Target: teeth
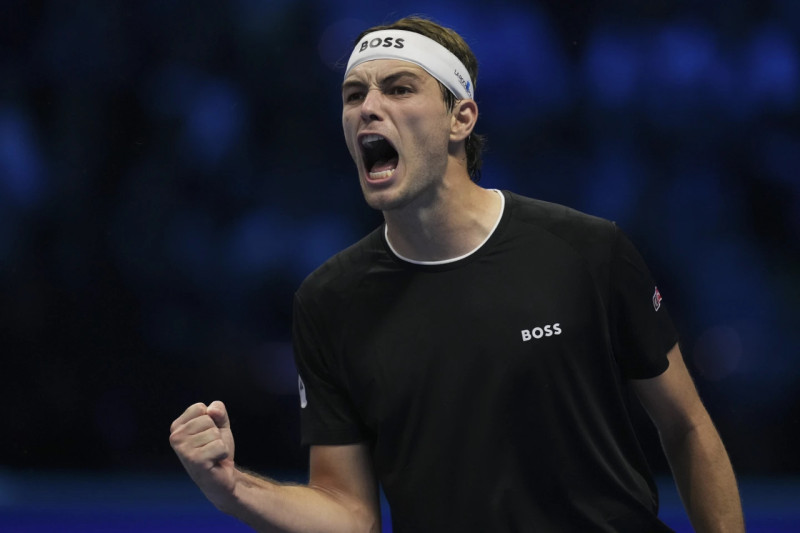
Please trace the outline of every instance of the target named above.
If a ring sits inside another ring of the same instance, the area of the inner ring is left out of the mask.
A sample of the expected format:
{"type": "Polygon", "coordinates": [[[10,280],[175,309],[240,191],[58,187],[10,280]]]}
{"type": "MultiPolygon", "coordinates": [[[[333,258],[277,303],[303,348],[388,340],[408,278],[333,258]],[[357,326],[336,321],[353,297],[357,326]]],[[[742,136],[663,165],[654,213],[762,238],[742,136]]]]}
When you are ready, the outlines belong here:
{"type": "Polygon", "coordinates": [[[396,169],[389,169],[379,172],[370,172],[369,175],[371,179],[375,180],[379,180],[388,178],[393,175],[396,169]]]}
{"type": "Polygon", "coordinates": [[[361,140],[361,142],[362,146],[366,146],[371,143],[378,141],[384,140],[384,137],[381,136],[376,134],[369,134],[364,136],[361,140]]]}

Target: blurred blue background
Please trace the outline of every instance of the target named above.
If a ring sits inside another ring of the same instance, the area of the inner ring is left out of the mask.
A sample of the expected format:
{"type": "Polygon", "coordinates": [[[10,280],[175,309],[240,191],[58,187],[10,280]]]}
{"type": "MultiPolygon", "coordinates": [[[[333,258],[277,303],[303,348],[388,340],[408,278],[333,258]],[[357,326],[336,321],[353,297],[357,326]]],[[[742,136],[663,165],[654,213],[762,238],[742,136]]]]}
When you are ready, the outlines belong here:
{"type": "MultiPolygon", "coordinates": [[[[115,530],[141,530],[123,511],[90,502],[132,502],[151,510],[173,532],[184,518],[190,531],[213,530],[217,515],[185,479],[167,441],[169,424],[190,403],[223,399],[231,412],[239,463],[277,477],[294,478],[306,468],[306,452],[299,445],[296,381],[290,346],[291,297],[296,287],[317,265],[379,224],[381,215],[365,207],[341,133],[339,86],[352,41],[363,28],[421,12],[463,34],[481,62],[476,94],[481,113],[477,131],[489,137],[481,184],[564,204],[617,221],[642,250],[680,332],[685,357],[748,492],[745,507],[750,516],[765,516],[767,531],[800,530],[791,509],[799,507],[800,447],[800,238],[800,3],[794,0],[662,1],[498,0],[494,2],[307,0],[72,2],[3,0],[0,7],[0,338],[4,403],[0,460],[0,523],[10,531],[49,530],[31,518],[75,516],[82,532],[105,521],[87,508],[119,518],[115,530]]],[[[668,474],[651,428],[642,420],[642,436],[657,475],[668,474]]]]}

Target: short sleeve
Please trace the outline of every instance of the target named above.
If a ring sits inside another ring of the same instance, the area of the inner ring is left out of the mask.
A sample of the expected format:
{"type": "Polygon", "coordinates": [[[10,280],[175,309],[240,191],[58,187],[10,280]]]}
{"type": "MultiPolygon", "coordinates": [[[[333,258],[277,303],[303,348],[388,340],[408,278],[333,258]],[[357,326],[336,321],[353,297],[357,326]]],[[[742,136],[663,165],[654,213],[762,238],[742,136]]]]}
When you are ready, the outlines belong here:
{"type": "Polygon", "coordinates": [[[660,291],[652,277],[641,255],[625,234],[615,225],[615,237],[611,270],[611,286],[612,320],[611,327],[612,343],[617,360],[625,377],[637,379],[651,378],[663,373],[668,367],[667,353],[678,341],[678,336],[665,305],[660,291]]]}
{"type": "Polygon", "coordinates": [[[293,313],[293,336],[294,356],[299,375],[301,418],[301,439],[303,445],[321,444],[332,445],[356,443],[365,440],[365,430],[345,388],[337,377],[336,367],[332,359],[332,349],[329,342],[325,342],[318,329],[304,308],[299,296],[295,295],[293,313]]]}

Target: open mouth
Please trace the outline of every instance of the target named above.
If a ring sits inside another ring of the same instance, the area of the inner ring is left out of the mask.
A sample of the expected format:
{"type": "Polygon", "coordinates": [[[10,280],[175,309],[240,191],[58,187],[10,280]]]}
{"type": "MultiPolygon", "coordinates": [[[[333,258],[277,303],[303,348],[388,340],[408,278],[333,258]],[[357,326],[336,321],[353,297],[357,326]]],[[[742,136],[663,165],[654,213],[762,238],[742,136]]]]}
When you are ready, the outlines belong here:
{"type": "Polygon", "coordinates": [[[361,137],[360,142],[364,164],[370,178],[376,180],[385,179],[391,176],[397,167],[399,156],[397,151],[389,141],[380,135],[374,134],[369,134],[361,137]]]}

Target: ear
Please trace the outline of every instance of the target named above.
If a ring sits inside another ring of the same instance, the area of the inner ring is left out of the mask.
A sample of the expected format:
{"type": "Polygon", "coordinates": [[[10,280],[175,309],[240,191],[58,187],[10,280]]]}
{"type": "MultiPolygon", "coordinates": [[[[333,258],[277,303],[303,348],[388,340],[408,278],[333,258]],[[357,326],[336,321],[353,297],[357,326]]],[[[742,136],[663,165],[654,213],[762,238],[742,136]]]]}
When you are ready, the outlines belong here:
{"type": "Polygon", "coordinates": [[[471,133],[476,123],[478,116],[478,108],[476,102],[471,99],[466,99],[456,102],[452,115],[450,138],[450,142],[459,142],[465,140],[471,133]]]}

